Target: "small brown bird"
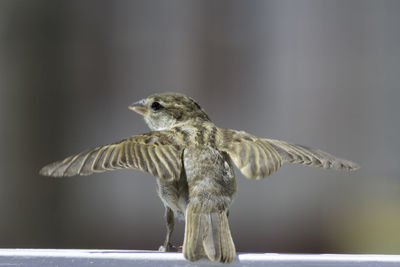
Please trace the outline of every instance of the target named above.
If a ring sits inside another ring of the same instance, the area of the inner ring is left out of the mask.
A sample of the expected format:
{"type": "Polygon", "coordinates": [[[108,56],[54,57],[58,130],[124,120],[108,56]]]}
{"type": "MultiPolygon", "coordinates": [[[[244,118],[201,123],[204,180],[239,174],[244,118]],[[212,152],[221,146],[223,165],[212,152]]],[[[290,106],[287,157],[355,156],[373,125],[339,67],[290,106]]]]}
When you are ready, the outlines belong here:
{"type": "Polygon", "coordinates": [[[88,175],[93,173],[125,168],[141,170],[157,177],[158,193],[165,206],[167,233],[164,244],[160,247],[159,251],[177,251],[170,243],[170,237],[174,227],[174,216],[185,218],[185,231],[183,247],[184,258],[195,261],[206,255],[211,261],[231,263],[235,260],[236,253],[227,218],[230,205],[235,197],[236,183],[232,162],[238,167],[244,176],[253,179],[261,179],[275,172],[285,162],[338,170],[357,170],[358,165],[350,161],[338,158],[320,150],[277,140],[257,137],[242,131],[219,128],[213,124],[203,109],[192,99],[184,95],[175,93],[165,93],[152,95],[129,106],[129,108],[143,116],[145,121],[152,131],[148,133],[136,135],[109,145],[100,146],[43,167],[40,171],[42,175],[58,177],[80,175],[88,175]]]}

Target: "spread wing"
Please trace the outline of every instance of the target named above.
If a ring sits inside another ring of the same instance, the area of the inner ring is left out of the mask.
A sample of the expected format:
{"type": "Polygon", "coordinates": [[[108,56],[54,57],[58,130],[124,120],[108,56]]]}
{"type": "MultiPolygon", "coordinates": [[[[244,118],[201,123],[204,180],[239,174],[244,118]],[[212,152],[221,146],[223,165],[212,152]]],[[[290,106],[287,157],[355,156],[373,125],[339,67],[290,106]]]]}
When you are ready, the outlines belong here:
{"type": "Polygon", "coordinates": [[[80,175],[88,175],[97,172],[103,172],[109,170],[122,169],[124,168],[141,170],[159,178],[166,179],[179,179],[182,166],[181,159],[183,146],[176,141],[173,137],[173,133],[166,131],[155,131],[144,134],[136,135],[115,143],[98,147],[69,157],[63,160],[52,163],[44,167],[40,170],[40,174],[47,176],[60,177],[80,175]]]}
{"type": "Polygon", "coordinates": [[[231,158],[235,164],[246,177],[259,179],[270,175],[276,171],[285,162],[300,164],[328,169],[345,170],[355,170],[359,168],[357,164],[347,160],[338,158],[318,149],[311,148],[283,141],[256,137],[245,132],[226,129],[221,129],[219,141],[217,145],[219,149],[227,153],[231,158]]]}

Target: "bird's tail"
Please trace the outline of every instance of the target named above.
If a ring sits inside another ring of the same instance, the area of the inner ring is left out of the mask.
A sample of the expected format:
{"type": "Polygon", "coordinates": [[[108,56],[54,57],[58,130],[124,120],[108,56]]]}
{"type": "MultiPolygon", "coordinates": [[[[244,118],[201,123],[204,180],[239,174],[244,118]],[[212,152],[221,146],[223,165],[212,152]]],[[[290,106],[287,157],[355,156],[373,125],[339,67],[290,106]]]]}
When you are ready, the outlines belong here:
{"type": "Polygon", "coordinates": [[[226,263],[231,263],[235,260],[236,252],[234,244],[232,239],[227,216],[227,212],[225,211],[200,212],[196,211],[196,207],[191,203],[187,206],[185,222],[185,232],[183,248],[183,253],[186,259],[191,261],[195,261],[206,255],[211,261],[226,263]]]}

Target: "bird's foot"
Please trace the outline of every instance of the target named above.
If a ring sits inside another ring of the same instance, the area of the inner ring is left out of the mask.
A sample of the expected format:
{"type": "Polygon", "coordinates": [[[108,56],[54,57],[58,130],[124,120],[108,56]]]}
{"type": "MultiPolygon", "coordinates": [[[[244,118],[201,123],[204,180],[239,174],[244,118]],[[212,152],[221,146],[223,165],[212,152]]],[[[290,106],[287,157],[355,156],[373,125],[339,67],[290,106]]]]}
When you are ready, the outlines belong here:
{"type": "Polygon", "coordinates": [[[161,245],[158,250],[161,252],[181,252],[182,250],[182,246],[178,247],[173,246],[171,243],[166,244],[168,245],[161,245]]]}

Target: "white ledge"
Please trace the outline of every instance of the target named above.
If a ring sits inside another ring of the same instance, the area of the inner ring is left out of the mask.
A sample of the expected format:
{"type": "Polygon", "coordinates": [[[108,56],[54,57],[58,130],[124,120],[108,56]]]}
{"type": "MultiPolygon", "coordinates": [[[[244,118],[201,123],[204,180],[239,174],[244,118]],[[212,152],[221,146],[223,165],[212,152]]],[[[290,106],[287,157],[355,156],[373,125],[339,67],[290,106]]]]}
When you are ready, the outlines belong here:
{"type": "MultiPolygon", "coordinates": [[[[205,259],[193,263],[186,261],[181,253],[167,253],[152,251],[124,250],[87,250],[65,249],[0,249],[0,266],[108,266],[209,266],[216,265],[221,266],[221,264],[213,263],[205,259]]],[[[238,253],[236,261],[228,266],[277,266],[281,267],[288,266],[317,266],[332,267],[343,266],[362,267],[367,266],[371,267],[380,266],[400,266],[400,255],[342,254],[285,254],[263,253],[238,253]]]]}

